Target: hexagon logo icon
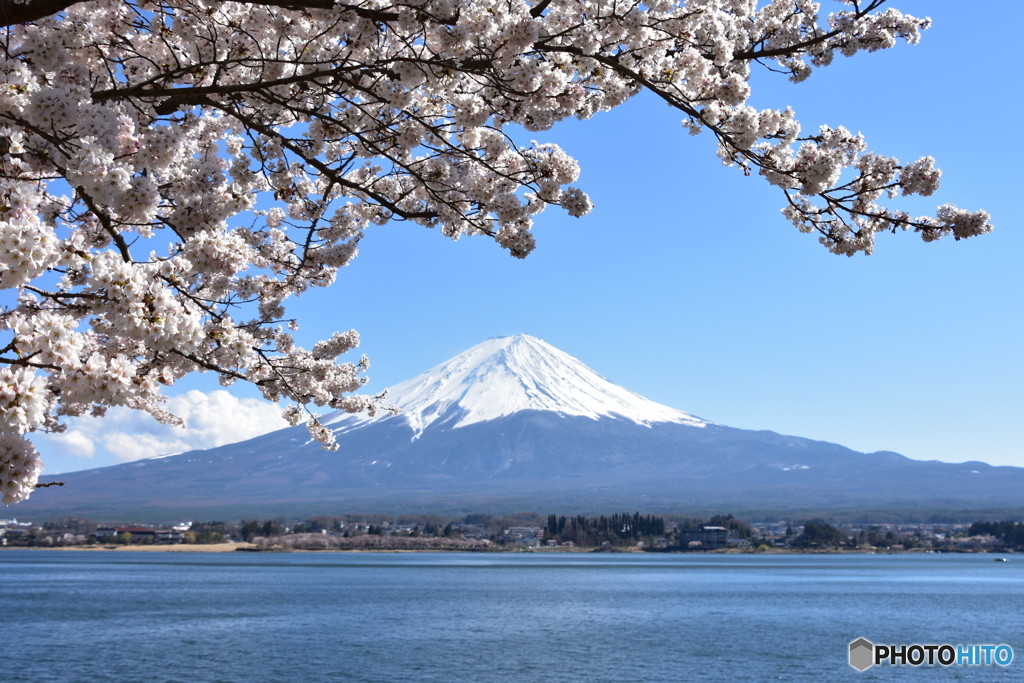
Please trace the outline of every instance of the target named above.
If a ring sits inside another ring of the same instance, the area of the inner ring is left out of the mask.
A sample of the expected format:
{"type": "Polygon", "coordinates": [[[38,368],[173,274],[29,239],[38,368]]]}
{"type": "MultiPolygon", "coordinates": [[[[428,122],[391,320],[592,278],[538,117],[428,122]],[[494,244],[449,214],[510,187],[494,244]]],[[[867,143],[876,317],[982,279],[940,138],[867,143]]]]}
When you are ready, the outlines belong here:
{"type": "Polygon", "coordinates": [[[849,644],[849,665],[860,671],[864,671],[873,665],[874,653],[873,654],[874,647],[872,643],[864,638],[859,638],[849,644]]]}

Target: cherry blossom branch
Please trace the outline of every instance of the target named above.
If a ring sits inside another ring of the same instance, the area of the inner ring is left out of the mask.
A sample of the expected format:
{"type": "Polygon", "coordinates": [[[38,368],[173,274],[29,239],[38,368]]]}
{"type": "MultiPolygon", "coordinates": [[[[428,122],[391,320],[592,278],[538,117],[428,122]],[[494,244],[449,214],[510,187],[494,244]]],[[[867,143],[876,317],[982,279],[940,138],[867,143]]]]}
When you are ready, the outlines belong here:
{"type": "MultiPolygon", "coordinates": [[[[733,59],[742,60],[753,60],[798,54],[804,52],[810,47],[821,45],[838,36],[842,35],[845,31],[837,29],[794,44],[779,48],[764,50],[757,50],[751,49],[735,54],[733,59]]],[[[871,0],[867,6],[861,9],[858,5],[853,16],[855,21],[863,18],[885,3],[886,0],[871,0]]],[[[755,44],[763,43],[765,39],[762,39],[755,44]]]]}

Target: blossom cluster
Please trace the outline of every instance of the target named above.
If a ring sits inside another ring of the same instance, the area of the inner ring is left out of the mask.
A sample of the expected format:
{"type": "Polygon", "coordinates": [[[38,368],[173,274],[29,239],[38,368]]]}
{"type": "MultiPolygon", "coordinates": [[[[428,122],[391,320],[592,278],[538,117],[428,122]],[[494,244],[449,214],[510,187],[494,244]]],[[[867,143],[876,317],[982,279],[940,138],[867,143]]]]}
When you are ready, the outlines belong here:
{"type": "Polygon", "coordinates": [[[32,426],[43,422],[47,408],[46,382],[29,370],[0,368],[0,489],[4,503],[8,505],[26,499],[36,485],[42,464],[36,451],[32,444],[20,436],[29,430],[32,426]]]}
{"type": "Polygon", "coordinates": [[[785,216],[838,254],[871,253],[876,233],[897,228],[919,231],[924,239],[969,237],[991,230],[987,214],[942,205],[934,217],[915,218],[877,203],[884,196],[935,193],[940,175],[930,157],[908,164],[870,152],[864,139],[838,127],[804,136],[792,110],[756,109],[748,104],[751,69],[760,62],[801,81],[835,57],[917,41],[930,22],[880,7],[884,0],[846,1],[826,17],[810,0],[486,0],[354,0],[350,3],[193,0],[88,0],[29,15],[42,0],[26,0],[10,11],[29,12],[0,38],[0,288],[18,290],[17,305],[0,310],[0,454],[5,503],[25,499],[38,477],[38,457],[24,435],[34,430],[60,430],[60,418],[127,406],[173,424],[160,391],[190,372],[217,372],[222,382],[251,381],[271,400],[290,402],[284,416],[332,448],[334,435],[319,423],[311,407],[375,411],[375,399],[358,396],[368,363],[336,360],[359,345],[356,332],[340,333],[308,350],[295,345],[285,302],[312,287],[327,287],[357,254],[360,238],[369,227],[398,219],[437,229],[448,238],[487,235],[518,259],[534,250],[533,220],[549,206],[580,217],[592,210],[576,161],[554,144],[516,142],[514,127],[540,132],[569,117],[586,119],[648,89],[678,110],[690,132],[715,135],[722,161],[762,176],[785,194],[785,216]]]}

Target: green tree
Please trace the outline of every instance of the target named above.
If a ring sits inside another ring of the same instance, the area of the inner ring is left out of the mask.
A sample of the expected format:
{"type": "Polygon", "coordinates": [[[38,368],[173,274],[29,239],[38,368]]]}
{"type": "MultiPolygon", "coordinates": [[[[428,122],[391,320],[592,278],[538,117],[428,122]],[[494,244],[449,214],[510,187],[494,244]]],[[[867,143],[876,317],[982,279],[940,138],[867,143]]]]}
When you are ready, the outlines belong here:
{"type": "Polygon", "coordinates": [[[249,542],[255,537],[260,535],[262,530],[262,524],[257,520],[244,520],[239,530],[239,535],[243,541],[249,542]]]}
{"type": "Polygon", "coordinates": [[[804,528],[804,532],[793,543],[799,547],[820,546],[824,547],[827,546],[837,547],[843,544],[845,537],[839,529],[821,519],[814,519],[805,523],[804,528]]]}

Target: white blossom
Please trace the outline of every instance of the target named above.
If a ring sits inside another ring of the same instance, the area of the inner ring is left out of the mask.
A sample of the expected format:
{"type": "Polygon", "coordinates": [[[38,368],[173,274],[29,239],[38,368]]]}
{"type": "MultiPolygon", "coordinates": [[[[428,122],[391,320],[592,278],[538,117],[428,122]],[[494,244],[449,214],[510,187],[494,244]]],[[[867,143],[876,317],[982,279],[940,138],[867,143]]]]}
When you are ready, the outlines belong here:
{"type": "Polygon", "coordinates": [[[35,448],[29,441],[15,434],[0,432],[0,491],[4,505],[10,505],[27,499],[35,487],[43,465],[35,448]]]}

